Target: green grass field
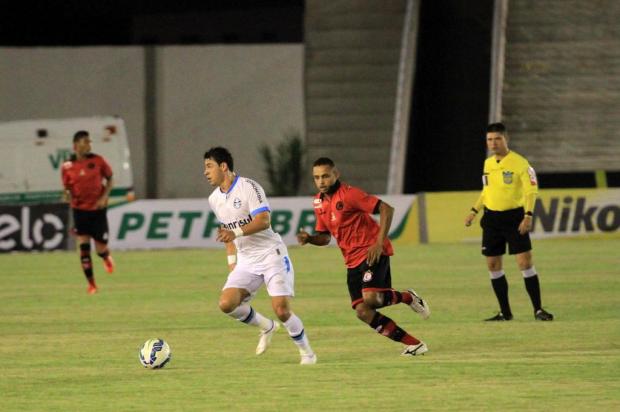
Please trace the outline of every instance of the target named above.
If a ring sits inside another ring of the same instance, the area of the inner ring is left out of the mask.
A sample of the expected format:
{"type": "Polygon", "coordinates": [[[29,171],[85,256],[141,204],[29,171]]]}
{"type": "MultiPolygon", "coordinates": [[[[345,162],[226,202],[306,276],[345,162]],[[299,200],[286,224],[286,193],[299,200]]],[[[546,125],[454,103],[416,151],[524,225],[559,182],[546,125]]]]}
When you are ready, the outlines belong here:
{"type": "MultiPolygon", "coordinates": [[[[521,276],[511,256],[505,261],[515,321],[502,323],[485,323],[480,320],[493,314],[496,305],[478,245],[440,245],[397,248],[392,263],[393,283],[398,289],[413,287],[429,301],[433,316],[425,322],[403,304],[382,310],[401,326],[427,343],[431,352],[416,358],[400,357],[401,345],[386,339],[356,319],[349,303],[341,254],[336,248],[290,248],[296,271],[296,296],[293,309],[302,319],[320,362],[316,365],[300,367],[296,348],[282,328],[268,352],[259,358],[253,355],[259,332],[218,312],[217,299],[227,273],[223,250],[116,252],[117,274],[105,275],[98,257],[95,263],[100,293],[89,297],[76,253],[20,254],[0,255],[0,411],[251,411],[376,410],[389,411],[430,410],[501,411],[505,410],[596,411],[620,410],[620,240],[550,240],[535,242],[535,263],[540,273],[544,307],[557,316],[554,322],[535,322],[521,276]],[[138,363],[137,348],[150,337],[166,338],[174,352],[172,362],[163,370],[146,370],[138,363]]],[[[272,314],[264,289],[252,305],[265,314],[272,314]]]]}

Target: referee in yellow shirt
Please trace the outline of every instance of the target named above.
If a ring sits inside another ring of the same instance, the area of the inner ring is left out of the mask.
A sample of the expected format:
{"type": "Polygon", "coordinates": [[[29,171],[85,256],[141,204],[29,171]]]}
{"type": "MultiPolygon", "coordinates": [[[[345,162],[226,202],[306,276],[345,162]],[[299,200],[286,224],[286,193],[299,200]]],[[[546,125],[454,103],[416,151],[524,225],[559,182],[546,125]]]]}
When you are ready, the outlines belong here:
{"type": "Polygon", "coordinates": [[[480,222],[483,231],[482,252],[486,259],[493,289],[499,302],[500,312],[486,321],[507,321],[513,318],[508,297],[508,283],[502,267],[502,257],[505,253],[507,242],[509,254],[516,255],[516,261],[523,275],[526,289],[530,297],[534,310],[535,320],[548,321],[553,320],[553,315],[545,311],[541,305],[541,295],[538,275],[532,261],[531,243],[529,233],[532,227],[532,216],[538,189],[536,174],[526,159],[508,148],[508,138],[506,127],[501,123],[492,123],[487,128],[486,140],[488,150],[494,154],[484,162],[484,170],[482,178],[483,188],[481,195],[465,219],[465,225],[470,226],[478,212],[484,207],[484,214],[480,222]]]}

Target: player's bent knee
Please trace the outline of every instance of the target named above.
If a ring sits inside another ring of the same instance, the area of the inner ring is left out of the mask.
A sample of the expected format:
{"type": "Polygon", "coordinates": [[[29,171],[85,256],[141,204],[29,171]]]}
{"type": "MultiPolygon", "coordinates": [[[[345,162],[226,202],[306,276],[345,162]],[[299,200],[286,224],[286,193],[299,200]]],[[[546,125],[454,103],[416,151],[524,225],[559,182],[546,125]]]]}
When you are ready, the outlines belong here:
{"type": "Polygon", "coordinates": [[[272,297],[272,306],[274,313],[280,321],[285,322],[289,319],[292,314],[291,311],[290,303],[287,297],[283,296],[279,296],[275,297],[272,297]]]}
{"type": "Polygon", "coordinates": [[[371,322],[375,312],[372,308],[369,307],[365,304],[358,304],[355,308],[356,314],[359,320],[360,320],[366,323],[370,323],[371,322]]]}
{"type": "Polygon", "coordinates": [[[286,306],[279,306],[275,308],[274,309],[275,314],[280,321],[285,322],[290,318],[291,314],[291,313],[290,309],[286,306]]]}
{"type": "Polygon", "coordinates": [[[232,312],[239,306],[239,302],[234,301],[230,299],[224,298],[220,298],[218,305],[221,311],[227,314],[232,312]]]}

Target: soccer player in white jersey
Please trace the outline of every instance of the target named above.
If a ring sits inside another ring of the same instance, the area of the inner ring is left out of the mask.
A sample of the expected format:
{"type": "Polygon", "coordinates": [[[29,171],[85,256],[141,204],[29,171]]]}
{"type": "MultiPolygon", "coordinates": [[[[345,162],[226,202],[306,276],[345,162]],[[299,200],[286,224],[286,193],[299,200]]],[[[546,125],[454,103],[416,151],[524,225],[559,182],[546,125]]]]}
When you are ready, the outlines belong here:
{"type": "Polygon", "coordinates": [[[233,318],[250,325],[258,327],[261,331],[256,353],[259,356],[267,350],[273,335],[280,326],[278,322],[265,317],[252,308],[249,303],[261,285],[265,284],[272,303],[272,307],[277,317],[284,325],[300,352],[302,365],[316,364],[317,358],[310,345],[301,319],[291,311],[290,301],[294,294],[294,270],[286,248],[279,235],[270,228],[270,207],[262,187],[253,180],[238,175],[234,172],[233,159],[229,151],[222,147],[213,147],[204,154],[204,175],[215,189],[209,197],[209,204],[221,224],[217,236],[217,240],[225,243],[230,273],[220,295],[219,306],[223,312],[233,318]]]}

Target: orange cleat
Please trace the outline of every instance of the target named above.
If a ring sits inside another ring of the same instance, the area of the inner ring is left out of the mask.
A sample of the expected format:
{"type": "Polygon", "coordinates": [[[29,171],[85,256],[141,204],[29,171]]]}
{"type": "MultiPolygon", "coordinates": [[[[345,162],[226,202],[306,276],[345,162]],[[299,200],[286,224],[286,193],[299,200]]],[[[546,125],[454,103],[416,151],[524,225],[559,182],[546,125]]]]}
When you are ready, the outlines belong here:
{"type": "Polygon", "coordinates": [[[87,293],[91,295],[96,294],[98,290],[96,286],[91,284],[89,284],[87,291],[87,293]]]}
{"type": "Polygon", "coordinates": [[[108,255],[103,261],[104,267],[106,271],[106,272],[110,274],[114,272],[114,270],[115,266],[114,261],[111,255],[108,255]]]}

